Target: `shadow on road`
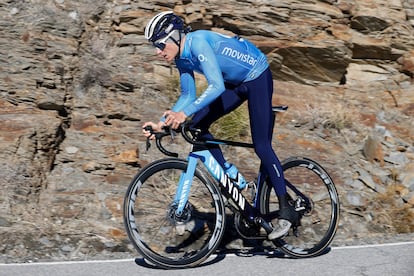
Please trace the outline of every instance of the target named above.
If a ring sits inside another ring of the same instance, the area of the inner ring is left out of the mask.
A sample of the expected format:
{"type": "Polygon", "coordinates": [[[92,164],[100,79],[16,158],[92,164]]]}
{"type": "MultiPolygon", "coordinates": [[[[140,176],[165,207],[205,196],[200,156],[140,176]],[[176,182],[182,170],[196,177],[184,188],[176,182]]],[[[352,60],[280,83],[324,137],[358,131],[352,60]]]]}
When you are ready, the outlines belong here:
{"type": "MultiPolygon", "coordinates": [[[[227,225],[223,238],[217,250],[208,260],[197,266],[200,267],[211,265],[219,262],[225,259],[227,254],[228,255],[232,254],[241,257],[245,257],[262,256],[266,258],[273,258],[296,259],[287,255],[280,250],[272,246],[268,246],[264,245],[264,240],[256,239],[245,239],[240,237],[234,226],[233,216],[226,217],[227,225]]],[[[164,269],[149,262],[143,258],[136,258],[135,263],[140,266],[153,269],[159,269],[164,270],[164,269]]],[[[332,248],[328,247],[316,257],[324,255],[330,252],[332,248]]]]}
{"type": "MultiPolygon", "coordinates": [[[[196,267],[208,266],[219,262],[225,259],[227,255],[231,255],[232,254],[242,258],[257,256],[262,256],[266,258],[292,259],[296,259],[287,255],[283,252],[278,249],[262,247],[257,248],[241,249],[231,249],[233,250],[225,249],[220,249],[214,254],[206,261],[196,267]]],[[[140,266],[152,269],[167,270],[165,269],[150,263],[143,258],[136,258],[135,263],[140,266]]],[[[322,253],[317,256],[313,257],[314,258],[324,255],[330,252],[332,248],[328,247],[322,253]]]]}

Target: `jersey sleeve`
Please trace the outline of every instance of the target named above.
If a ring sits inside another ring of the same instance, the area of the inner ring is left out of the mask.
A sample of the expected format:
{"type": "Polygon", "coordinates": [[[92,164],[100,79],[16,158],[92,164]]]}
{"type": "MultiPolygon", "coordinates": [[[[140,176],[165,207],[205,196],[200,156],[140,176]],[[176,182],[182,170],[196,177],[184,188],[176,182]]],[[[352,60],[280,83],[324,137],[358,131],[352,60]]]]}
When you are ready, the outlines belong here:
{"type": "Polygon", "coordinates": [[[172,108],[172,111],[177,112],[181,111],[187,106],[195,101],[196,97],[196,89],[194,75],[193,71],[179,68],[180,76],[180,80],[181,92],[180,96],[175,104],[172,108]]]}
{"type": "Polygon", "coordinates": [[[219,96],[225,89],[223,77],[215,53],[206,39],[194,37],[192,42],[191,51],[193,56],[197,57],[200,64],[201,69],[207,81],[208,85],[207,89],[197,98],[190,104],[183,108],[183,112],[188,116],[189,116],[200,110],[209,104],[219,96]]]}
{"type": "MultiPolygon", "coordinates": [[[[196,98],[196,89],[194,75],[193,71],[188,69],[184,69],[179,67],[178,68],[180,75],[180,79],[181,93],[179,97],[176,102],[171,109],[171,110],[175,112],[179,112],[183,110],[184,108],[185,107],[192,103],[196,98]]],[[[165,117],[161,117],[159,121],[165,122],[165,117]]]]}

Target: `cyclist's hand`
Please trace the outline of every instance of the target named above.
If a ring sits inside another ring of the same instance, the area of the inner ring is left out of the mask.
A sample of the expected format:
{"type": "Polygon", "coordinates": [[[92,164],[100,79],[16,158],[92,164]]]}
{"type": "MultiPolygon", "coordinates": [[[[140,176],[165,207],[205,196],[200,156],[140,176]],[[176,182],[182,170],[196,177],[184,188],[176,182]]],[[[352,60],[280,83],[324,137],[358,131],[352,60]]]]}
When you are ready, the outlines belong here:
{"type": "Polygon", "coordinates": [[[143,134],[147,137],[151,139],[155,139],[155,137],[151,132],[151,131],[146,129],[146,127],[150,127],[152,128],[152,132],[161,132],[164,125],[164,123],[163,122],[159,122],[158,124],[151,122],[145,122],[142,127],[143,131],[143,134]]]}
{"type": "Polygon", "coordinates": [[[165,112],[164,112],[163,116],[166,118],[165,123],[165,124],[170,126],[174,129],[177,129],[180,125],[181,123],[185,122],[185,121],[187,117],[184,113],[185,112],[176,112],[169,110],[165,112]]]}

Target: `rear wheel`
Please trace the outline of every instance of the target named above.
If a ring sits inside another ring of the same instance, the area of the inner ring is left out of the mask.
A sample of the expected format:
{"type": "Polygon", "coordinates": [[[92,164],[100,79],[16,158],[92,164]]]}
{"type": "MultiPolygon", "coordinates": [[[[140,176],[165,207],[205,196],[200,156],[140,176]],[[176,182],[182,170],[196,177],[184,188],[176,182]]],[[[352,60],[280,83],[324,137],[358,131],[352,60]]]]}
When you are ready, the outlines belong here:
{"type": "MultiPolygon", "coordinates": [[[[282,162],[283,171],[291,204],[295,206],[301,217],[300,224],[295,228],[289,232],[288,236],[274,241],[275,245],[288,255],[299,258],[316,256],[324,252],[331,242],[335,235],[339,219],[339,198],[336,189],[332,180],[326,171],[316,162],[306,158],[300,157],[293,157],[282,162]]],[[[277,217],[278,210],[279,206],[277,198],[273,188],[269,183],[265,183],[260,191],[261,203],[261,211],[265,217],[277,217]]]]}
{"type": "Polygon", "coordinates": [[[209,255],[215,251],[220,242],[224,232],[225,222],[225,207],[217,186],[211,182],[203,171],[197,168],[192,182],[190,197],[182,215],[178,218],[175,213],[176,206],[174,202],[177,184],[181,175],[187,169],[187,161],[173,158],[160,160],[150,164],[141,170],[135,177],[128,188],[124,203],[124,219],[126,230],[131,241],[139,253],[150,262],[165,268],[181,268],[194,266],[205,260],[209,255]]]}

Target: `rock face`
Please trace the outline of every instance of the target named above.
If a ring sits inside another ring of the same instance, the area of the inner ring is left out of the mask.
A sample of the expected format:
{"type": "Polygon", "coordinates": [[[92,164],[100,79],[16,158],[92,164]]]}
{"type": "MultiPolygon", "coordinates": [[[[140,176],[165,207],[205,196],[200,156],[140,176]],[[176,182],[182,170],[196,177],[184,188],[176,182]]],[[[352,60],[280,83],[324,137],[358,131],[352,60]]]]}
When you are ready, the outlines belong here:
{"type": "MultiPolygon", "coordinates": [[[[275,102],[290,105],[289,111],[279,119],[275,134],[275,147],[281,159],[291,155],[304,155],[317,160],[331,172],[341,194],[342,216],[337,241],[378,234],[414,232],[414,119],[414,0],[347,0],[217,1],[213,0],[193,1],[110,1],[34,0],[27,2],[9,0],[0,3],[0,99],[0,261],[46,259],[68,259],[85,258],[100,252],[133,252],[123,230],[122,210],[123,198],[129,181],[140,167],[161,156],[153,148],[146,154],[140,128],[143,122],[157,119],[176,97],[177,76],[174,70],[158,59],[143,37],[144,24],[159,10],[172,9],[196,30],[200,28],[241,35],[253,41],[267,54],[275,81],[275,102]]],[[[232,149],[232,156],[250,177],[257,168],[254,154],[232,149]]]]}

